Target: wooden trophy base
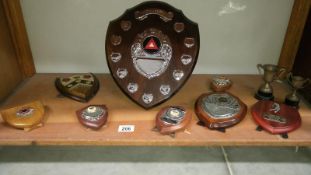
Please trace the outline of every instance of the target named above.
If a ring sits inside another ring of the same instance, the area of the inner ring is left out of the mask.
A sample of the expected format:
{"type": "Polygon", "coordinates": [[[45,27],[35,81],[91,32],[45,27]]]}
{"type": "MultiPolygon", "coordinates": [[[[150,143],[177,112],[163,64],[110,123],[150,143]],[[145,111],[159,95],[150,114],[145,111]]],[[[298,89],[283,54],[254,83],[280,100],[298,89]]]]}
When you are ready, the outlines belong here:
{"type": "Polygon", "coordinates": [[[76,112],[79,122],[86,127],[92,129],[97,130],[101,128],[104,124],[106,124],[108,116],[108,111],[106,106],[104,105],[90,105],[81,109],[76,112]]]}
{"type": "Polygon", "coordinates": [[[246,115],[247,107],[239,98],[227,92],[215,92],[211,93],[202,94],[197,100],[195,106],[195,111],[200,121],[199,125],[203,125],[211,129],[215,129],[225,133],[225,128],[230,127],[240,122],[246,115]]]}
{"type": "Polygon", "coordinates": [[[279,134],[284,135],[292,131],[293,131],[301,126],[301,120],[300,115],[297,109],[287,105],[272,101],[257,101],[259,102],[255,103],[251,110],[251,111],[253,118],[257,124],[265,130],[271,133],[272,134],[279,134]]]}
{"type": "Polygon", "coordinates": [[[29,131],[36,128],[43,126],[43,122],[45,110],[43,104],[39,101],[35,101],[30,103],[29,103],[1,111],[1,114],[4,121],[9,125],[15,128],[22,129],[26,130],[24,131],[29,131]]]}
{"type": "Polygon", "coordinates": [[[164,135],[169,135],[173,137],[175,137],[176,132],[181,130],[185,130],[187,126],[191,121],[192,117],[190,111],[180,106],[169,106],[161,109],[158,113],[156,117],[156,126],[154,130],[159,132],[164,135]]]}

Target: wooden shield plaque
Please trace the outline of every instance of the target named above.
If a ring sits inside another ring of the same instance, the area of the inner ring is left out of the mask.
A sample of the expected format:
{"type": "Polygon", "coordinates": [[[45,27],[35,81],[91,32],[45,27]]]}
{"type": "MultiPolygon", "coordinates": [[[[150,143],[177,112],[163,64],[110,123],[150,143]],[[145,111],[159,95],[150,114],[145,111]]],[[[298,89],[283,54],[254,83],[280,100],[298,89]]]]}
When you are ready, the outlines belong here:
{"type": "Polygon", "coordinates": [[[106,39],[106,56],[108,65],[111,73],[115,81],[123,92],[135,102],[141,106],[147,109],[159,104],[167,100],[171,97],[180,89],[190,76],[195,66],[197,60],[199,49],[199,34],[198,25],[186,18],[181,11],[165,3],[151,1],[142,3],[128,10],[120,17],[115,20],[110,22],[107,32],[106,39]]]}
{"type": "Polygon", "coordinates": [[[257,124],[267,131],[273,134],[282,134],[290,132],[295,130],[301,126],[301,118],[299,113],[297,109],[293,107],[273,101],[264,100],[260,101],[259,101],[253,105],[251,111],[253,118],[257,124]]]}

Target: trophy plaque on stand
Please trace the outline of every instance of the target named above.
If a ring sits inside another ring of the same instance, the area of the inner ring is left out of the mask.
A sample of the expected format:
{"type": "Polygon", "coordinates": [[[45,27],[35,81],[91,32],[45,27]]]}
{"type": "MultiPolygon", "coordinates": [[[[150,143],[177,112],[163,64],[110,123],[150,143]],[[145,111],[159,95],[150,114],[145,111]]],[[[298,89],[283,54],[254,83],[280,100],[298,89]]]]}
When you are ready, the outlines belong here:
{"type": "Polygon", "coordinates": [[[247,106],[237,97],[228,92],[222,92],[231,87],[232,81],[224,77],[217,77],[212,80],[211,87],[216,92],[206,93],[201,95],[197,100],[195,104],[195,111],[200,121],[198,124],[204,126],[208,127],[210,129],[215,129],[225,133],[225,128],[230,127],[238,123],[246,116],[247,106]]]}
{"type": "Polygon", "coordinates": [[[151,1],[142,3],[128,10],[120,17],[110,22],[107,32],[106,39],[106,59],[112,76],[119,88],[131,99],[139,105],[147,109],[159,104],[167,100],[175,94],[184,84],[190,76],[195,66],[197,60],[199,49],[199,34],[198,25],[185,17],[181,10],[176,9],[168,4],[161,2],[151,1]]]}
{"type": "Polygon", "coordinates": [[[293,131],[301,126],[301,118],[299,113],[297,109],[287,105],[272,101],[262,100],[260,101],[259,101],[252,107],[251,111],[253,118],[258,125],[257,130],[260,130],[259,131],[263,129],[271,133],[272,134],[279,134],[284,138],[288,138],[288,137],[287,133],[293,131]]]}
{"type": "Polygon", "coordinates": [[[161,134],[168,135],[172,136],[174,139],[176,131],[185,130],[187,126],[191,121],[192,117],[190,111],[189,111],[184,108],[180,106],[171,106],[163,108],[162,108],[156,117],[156,126],[153,130],[160,132],[161,134]]]}
{"type": "Polygon", "coordinates": [[[29,131],[36,128],[43,126],[45,110],[43,104],[39,101],[35,101],[29,103],[4,110],[0,112],[4,121],[9,125],[15,128],[22,129],[26,130],[24,131],[29,131]]]}
{"type": "Polygon", "coordinates": [[[108,116],[108,111],[106,106],[104,105],[90,105],[86,107],[81,109],[76,112],[78,119],[80,123],[88,128],[90,128],[96,130],[100,129],[104,124],[106,124],[108,116]]]}

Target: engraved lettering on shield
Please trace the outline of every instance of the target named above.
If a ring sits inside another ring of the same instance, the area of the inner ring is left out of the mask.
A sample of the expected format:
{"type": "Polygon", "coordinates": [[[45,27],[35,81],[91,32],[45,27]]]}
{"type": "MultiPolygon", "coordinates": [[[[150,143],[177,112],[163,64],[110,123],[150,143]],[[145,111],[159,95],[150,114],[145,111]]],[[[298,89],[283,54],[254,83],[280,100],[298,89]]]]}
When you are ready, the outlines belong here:
{"type": "Polygon", "coordinates": [[[121,59],[122,56],[121,53],[112,52],[110,56],[111,60],[116,63],[117,62],[121,59]]]}
{"type": "Polygon", "coordinates": [[[191,55],[189,55],[183,54],[181,57],[181,61],[184,65],[188,65],[192,60],[192,59],[191,55]]]}
{"type": "Polygon", "coordinates": [[[184,45],[188,48],[192,48],[193,47],[195,43],[194,38],[188,37],[187,36],[184,40],[184,45]]]}
{"type": "Polygon", "coordinates": [[[117,72],[117,76],[121,79],[125,78],[126,77],[128,73],[127,69],[123,68],[118,68],[117,72]]]}
{"type": "Polygon", "coordinates": [[[122,37],[118,35],[112,35],[111,38],[111,43],[115,46],[120,45],[122,41],[122,37]]]}
{"type": "Polygon", "coordinates": [[[138,84],[136,83],[129,83],[127,87],[128,91],[131,93],[135,93],[138,89],[138,84]]]}
{"type": "Polygon", "coordinates": [[[184,75],[184,72],[181,70],[174,70],[173,73],[173,78],[178,81],[181,80],[184,75]]]}
{"type": "Polygon", "coordinates": [[[161,84],[160,89],[161,94],[166,95],[168,95],[170,92],[170,85],[162,85],[161,84]]]}
{"type": "Polygon", "coordinates": [[[130,30],[132,25],[131,21],[126,20],[122,20],[124,21],[121,21],[120,25],[123,30],[126,31],[130,30]]]}
{"type": "Polygon", "coordinates": [[[179,33],[183,31],[185,26],[184,27],[184,23],[180,22],[176,22],[174,25],[174,30],[178,33],[179,33]]]}
{"type": "Polygon", "coordinates": [[[131,47],[131,57],[133,61],[134,66],[138,73],[149,79],[160,76],[161,74],[165,72],[167,68],[172,57],[172,48],[168,37],[159,30],[152,28],[145,30],[142,34],[138,34],[134,42],[131,47]]]}
{"type": "Polygon", "coordinates": [[[147,93],[143,94],[142,99],[144,102],[144,103],[148,104],[152,102],[153,100],[153,94],[145,94],[147,93]]]}

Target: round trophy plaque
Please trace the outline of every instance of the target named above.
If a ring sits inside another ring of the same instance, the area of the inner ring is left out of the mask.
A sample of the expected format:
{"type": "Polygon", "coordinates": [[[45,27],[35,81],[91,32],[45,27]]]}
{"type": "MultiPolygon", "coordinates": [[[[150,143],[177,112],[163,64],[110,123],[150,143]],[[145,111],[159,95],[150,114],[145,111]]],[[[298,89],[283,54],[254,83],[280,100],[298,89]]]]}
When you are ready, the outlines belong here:
{"type": "Polygon", "coordinates": [[[43,125],[43,122],[45,110],[43,104],[39,101],[35,101],[30,103],[29,103],[1,111],[1,114],[4,121],[9,125],[19,129],[24,129],[25,131],[29,131],[35,128],[39,127],[43,125]]]}
{"type": "Polygon", "coordinates": [[[245,116],[247,108],[245,104],[238,98],[231,94],[227,92],[215,92],[211,93],[202,94],[197,100],[195,106],[195,110],[198,117],[204,126],[206,126],[211,129],[217,129],[221,130],[234,125],[241,121],[245,116]]]}
{"type": "Polygon", "coordinates": [[[174,137],[176,132],[180,130],[184,130],[190,122],[192,118],[191,115],[191,113],[184,108],[179,106],[170,106],[162,109],[160,111],[157,115],[156,118],[156,125],[155,129],[161,133],[162,134],[168,134],[174,137]]]}
{"type": "Polygon", "coordinates": [[[128,97],[141,106],[147,109],[155,106],[167,100],[175,94],[180,89],[190,76],[195,66],[199,50],[199,34],[198,25],[186,18],[182,11],[178,10],[166,3],[154,1],[142,3],[128,10],[120,17],[110,22],[107,30],[106,41],[106,59],[112,76],[119,87],[128,97]]]}

